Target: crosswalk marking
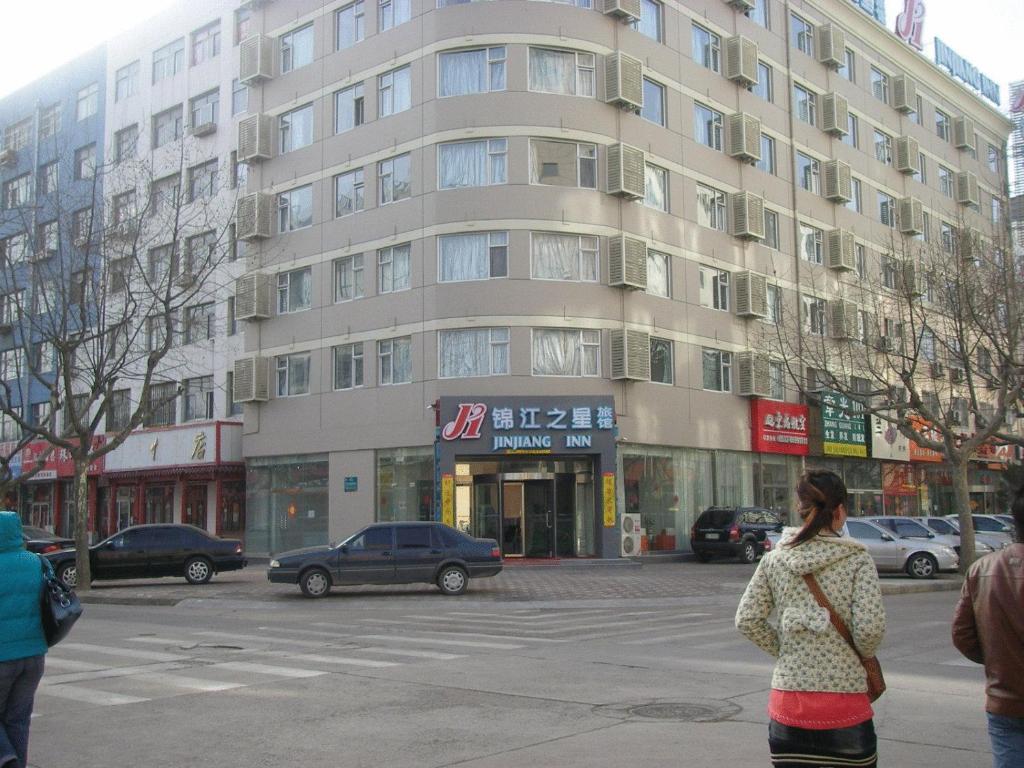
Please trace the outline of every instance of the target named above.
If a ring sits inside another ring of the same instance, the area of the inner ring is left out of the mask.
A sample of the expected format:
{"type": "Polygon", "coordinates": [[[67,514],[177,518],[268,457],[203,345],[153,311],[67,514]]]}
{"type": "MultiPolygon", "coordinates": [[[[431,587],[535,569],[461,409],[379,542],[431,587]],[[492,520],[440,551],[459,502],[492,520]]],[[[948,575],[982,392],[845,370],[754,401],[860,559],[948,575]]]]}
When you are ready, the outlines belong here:
{"type": "Polygon", "coordinates": [[[391,655],[438,660],[452,660],[466,657],[463,655],[451,654],[439,652],[405,649],[395,649],[377,646],[359,648],[360,651],[391,655]]]}
{"type": "Polygon", "coordinates": [[[404,637],[391,635],[364,635],[363,638],[371,640],[399,642],[418,642],[430,644],[438,644],[491,649],[498,650],[511,650],[520,649],[527,646],[516,644],[452,640],[447,638],[404,637]]]}
{"type": "Polygon", "coordinates": [[[135,649],[114,647],[80,643],[63,643],[61,647],[61,654],[70,651],[78,651],[95,654],[119,656],[127,658],[144,659],[155,661],[182,661],[188,658],[184,656],[159,652],[146,651],[135,649]]]}
{"type": "Polygon", "coordinates": [[[370,668],[384,668],[400,666],[401,662],[394,662],[319,654],[295,654],[284,651],[266,650],[252,650],[246,652],[250,655],[256,655],[264,657],[287,659],[291,661],[304,661],[314,663],[321,663],[370,668]]]}
{"type": "Polygon", "coordinates": [[[146,672],[161,672],[176,669],[180,669],[184,667],[183,663],[173,662],[136,666],[108,667],[87,671],[76,672],[54,675],[47,675],[43,678],[47,683],[53,685],[94,681],[133,676],[146,672]]]}
{"type": "Polygon", "coordinates": [[[210,669],[223,669],[241,672],[246,672],[292,678],[307,678],[325,675],[327,672],[320,670],[313,670],[261,664],[249,662],[223,662],[211,666],[210,669]]]}
{"type": "Polygon", "coordinates": [[[204,692],[212,692],[230,690],[245,687],[245,683],[223,682],[162,672],[144,672],[134,676],[138,680],[145,682],[189,689],[204,692]]]}
{"type": "Polygon", "coordinates": [[[111,706],[141,703],[150,700],[146,698],[108,692],[82,687],[63,684],[59,685],[50,685],[44,682],[38,687],[38,693],[45,696],[104,706],[111,706]]]}
{"type": "Polygon", "coordinates": [[[72,671],[92,671],[106,668],[102,665],[73,659],[67,659],[58,657],[50,653],[45,660],[45,668],[48,672],[54,669],[64,669],[72,671]]]}
{"type": "MultiPolygon", "coordinates": [[[[438,635],[446,635],[458,637],[468,637],[491,638],[502,640],[510,640],[543,643],[562,643],[573,642],[576,638],[554,638],[473,632],[434,630],[417,627],[415,631],[438,635]]],[[[397,620],[379,620],[373,623],[408,626],[408,622],[397,620]]],[[[374,639],[375,635],[356,635],[353,639],[364,638],[374,639]]],[[[385,636],[391,639],[405,639],[392,636],[385,636]]],[[[489,647],[485,644],[481,644],[477,647],[489,647]]],[[[500,649],[502,646],[493,646],[500,649]]]]}
{"type": "MultiPolygon", "coordinates": [[[[680,640],[709,635],[726,634],[735,634],[737,630],[735,628],[733,620],[723,620],[727,625],[718,628],[703,630],[683,632],[655,637],[647,637],[634,640],[629,640],[619,641],[623,645],[643,645],[654,644],[674,640],[680,640]]],[[[719,622],[704,622],[697,626],[706,626],[719,622]]]]}
{"type": "MultiPolygon", "coordinates": [[[[224,639],[234,641],[249,641],[264,644],[276,643],[281,644],[286,644],[297,647],[320,649],[325,645],[323,641],[303,640],[284,637],[278,637],[266,635],[255,635],[213,631],[199,631],[192,633],[198,636],[224,639]]],[[[340,639],[347,636],[339,634],[335,636],[340,639]]]]}

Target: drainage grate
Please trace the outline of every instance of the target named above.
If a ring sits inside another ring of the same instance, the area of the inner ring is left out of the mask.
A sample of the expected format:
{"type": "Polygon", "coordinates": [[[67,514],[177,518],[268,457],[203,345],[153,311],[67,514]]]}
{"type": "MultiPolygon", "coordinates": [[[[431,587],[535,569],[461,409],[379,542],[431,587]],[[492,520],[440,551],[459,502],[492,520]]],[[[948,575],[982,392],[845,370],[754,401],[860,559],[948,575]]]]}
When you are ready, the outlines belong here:
{"type": "Polygon", "coordinates": [[[627,719],[638,718],[657,720],[683,722],[718,722],[729,719],[740,712],[742,708],[731,702],[717,700],[703,699],[687,702],[658,701],[631,705],[603,705],[595,708],[595,713],[616,718],[627,719]]]}

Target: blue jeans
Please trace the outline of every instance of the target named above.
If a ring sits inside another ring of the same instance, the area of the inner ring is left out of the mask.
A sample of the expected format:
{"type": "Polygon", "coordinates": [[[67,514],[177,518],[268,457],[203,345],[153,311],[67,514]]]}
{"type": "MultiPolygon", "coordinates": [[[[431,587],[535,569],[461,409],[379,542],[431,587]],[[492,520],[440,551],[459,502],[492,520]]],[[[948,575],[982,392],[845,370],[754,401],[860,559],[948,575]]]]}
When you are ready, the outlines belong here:
{"type": "Polygon", "coordinates": [[[35,693],[44,671],[44,654],[20,659],[0,662],[0,766],[6,766],[11,760],[16,760],[15,765],[21,768],[27,765],[27,757],[30,721],[35,693]]]}
{"type": "Polygon", "coordinates": [[[988,727],[993,752],[994,768],[1024,768],[1024,718],[1009,717],[987,713],[988,727]]]}

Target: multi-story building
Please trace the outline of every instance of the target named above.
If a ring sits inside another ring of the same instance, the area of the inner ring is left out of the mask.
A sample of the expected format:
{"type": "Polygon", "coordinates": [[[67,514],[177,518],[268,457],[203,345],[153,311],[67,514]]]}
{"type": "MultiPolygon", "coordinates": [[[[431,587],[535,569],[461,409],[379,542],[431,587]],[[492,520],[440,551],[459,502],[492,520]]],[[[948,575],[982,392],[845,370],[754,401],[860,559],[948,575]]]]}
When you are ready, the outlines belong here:
{"type": "Polygon", "coordinates": [[[1011,229],[1014,245],[1020,254],[1024,257],[1024,79],[1010,83],[1010,115],[1013,125],[1009,146],[1010,170],[1010,213],[1011,229]]]}

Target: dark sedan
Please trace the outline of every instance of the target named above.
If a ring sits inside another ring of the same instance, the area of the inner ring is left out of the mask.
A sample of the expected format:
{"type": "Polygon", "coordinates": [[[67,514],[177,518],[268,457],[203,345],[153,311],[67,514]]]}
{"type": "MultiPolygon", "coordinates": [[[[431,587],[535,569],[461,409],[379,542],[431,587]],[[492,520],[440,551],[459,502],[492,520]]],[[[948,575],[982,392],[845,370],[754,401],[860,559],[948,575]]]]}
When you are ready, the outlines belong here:
{"type": "Polygon", "coordinates": [[[37,554],[44,554],[75,546],[73,540],[49,532],[42,528],[31,526],[23,526],[22,529],[25,546],[27,550],[37,554]]]}
{"type": "MultiPolygon", "coordinates": [[[[127,528],[89,548],[91,576],[93,580],[100,580],[182,576],[191,584],[202,584],[208,582],[216,572],[242,569],[247,564],[241,540],[219,538],[191,525],[144,525],[127,528]]],[[[54,567],[59,579],[69,587],[77,587],[78,579],[75,550],[66,550],[44,555],[54,567]]]]}
{"type": "Polygon", "coordinates": [[[271,560],[268,575],[269,582],[298,584],[304,596],[313,598],[325,596],[333,585],[433,583],[446,595],[459,595],[465,591],[470,578],[493,576],[502,570],[502,557],[497,542],[492,539],[476,539],[438,522],[409,522],[392,524],[382,523],[368,526],[340,543],[283,552],[271,560]]]}

